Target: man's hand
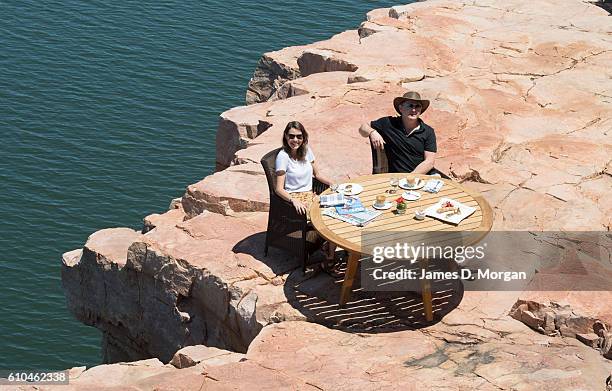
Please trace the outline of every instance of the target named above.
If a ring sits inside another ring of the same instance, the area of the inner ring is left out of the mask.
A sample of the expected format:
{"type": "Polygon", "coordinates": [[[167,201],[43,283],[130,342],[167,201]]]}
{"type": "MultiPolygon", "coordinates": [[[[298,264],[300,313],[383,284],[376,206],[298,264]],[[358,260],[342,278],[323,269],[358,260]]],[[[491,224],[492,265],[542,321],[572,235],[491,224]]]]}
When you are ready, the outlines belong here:
{"type": "Polygon", "coordinates": [[[295,199],[292,199],[292,203],[299,215],[306,215],[307,209],[305,204],[295,199]]]}
{"type": "Polygon", "coordinates": [[[380,134],[375,130],[370,133],[369,138],[372,145],[377,149],[384,149],[384,146],[385,142],[380,134]]]}

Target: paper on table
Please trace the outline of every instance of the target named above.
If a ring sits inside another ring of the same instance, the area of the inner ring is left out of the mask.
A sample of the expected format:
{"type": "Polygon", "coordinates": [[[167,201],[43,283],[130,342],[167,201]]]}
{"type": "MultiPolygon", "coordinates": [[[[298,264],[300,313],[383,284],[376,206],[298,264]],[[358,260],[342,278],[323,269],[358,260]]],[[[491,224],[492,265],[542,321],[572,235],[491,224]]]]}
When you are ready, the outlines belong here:
{"type": "Polygon", "coordinates": [[[357,226],[364,226],[382,213],[383,212],[366,209],[365,211],[352,214],[342,215],[338,214],[334,208],[327,208],[322,211],[322,214],[331,217],[348,223],[357,226]]]}
{"type": "Polygon", "coordinates": [[[336,212],[341,215],[346,215],[353,214],[365,211],[366,209],[358,197],[346,197],[345,204],[340,206],[336,206],[336,212]]]}

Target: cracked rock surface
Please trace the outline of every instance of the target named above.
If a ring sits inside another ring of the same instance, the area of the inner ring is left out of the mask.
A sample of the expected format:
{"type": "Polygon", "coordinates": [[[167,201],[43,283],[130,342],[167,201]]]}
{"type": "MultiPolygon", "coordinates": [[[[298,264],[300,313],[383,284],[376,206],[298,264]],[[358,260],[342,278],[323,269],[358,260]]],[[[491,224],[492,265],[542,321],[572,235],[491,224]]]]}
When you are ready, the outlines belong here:
{"type": "MultiPolygon", "coordinates": [[[[96,367],[121,372],[121,383],[93,383],[106,376],[103,369],[83,371],[73,387],[102,389],[251,389],[255,378],[269,389],[540,389],[604,389],[612,369],[610,337],[612,293],[603,284],[612,280],[611,252],[604,253],[602,265],[583,264],[593,273],[540,268],[529,284],[514,292],[465,292],[437,324],[411,329],[346,332],[346,315],[333,306],[338,284],[322,276],[301,283],[297,260],[277,250],[263,257],[269,191],[258,160],[279,145],[286,122],[298,119],[306,126],[320,169],[336,182],[371,172],[369,141],[357,133],[361,123],[394,113],[392,98],[414,89],[432,101],[423,119],[435,128],[438,142],[437,168],[484,195],[493,208],[495,231],[611,231],[612,211],[608,196],[612,185],[612,48],[610,16],[601,8],[583,1],[511,0],[506,2],[433,0],[371,11],[359,29],[344,32],[324,41],[264,54],[247,89],[247,105],[222,113],[217,136],[217,172],[188,187],[180,203],[167,212],[146,217],[143,233],[117,227],[93,233],[83,248],[63,254],[62,279],[69,308],[78,319],[103,331],[104,362],[134,361],[157,357],[161,362],[96,367]],[[599,290],[566,291],[567,287],[588,285],[591,277],[599,290]],[[189,345],[205,345],[216,349],[175,353],[189,345]],[[542,293],[542,281],[560,289],[542,293]],[[326,316],[334,321],[324,326],[314,322],[326,316]]],[[[377,304],[353,303],[353,318],[375,322],[377,304]]],[[[415,302],[415,316],[422,316],[420,304],[415,302]]]]}

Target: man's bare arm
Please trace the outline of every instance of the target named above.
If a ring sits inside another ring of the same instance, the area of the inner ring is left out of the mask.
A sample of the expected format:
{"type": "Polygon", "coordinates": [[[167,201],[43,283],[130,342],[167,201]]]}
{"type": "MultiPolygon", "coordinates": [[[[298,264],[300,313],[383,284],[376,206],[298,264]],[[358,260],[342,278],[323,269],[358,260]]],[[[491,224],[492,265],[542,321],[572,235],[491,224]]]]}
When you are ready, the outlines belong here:
{"type": "Polygon", "coordinates": [[[434,169],[435,163],[436,154],[435,152],[425,151],[424,154],[425,160],[416,167],[413,171],[413,173],[418,174],[427,174],[433,167],[434,169]]]}
{"type": "Polygon", "coordinates": [[[375,131],[368,123],[364,123],[360,126],[359,131],[360,135],[363,137],[369,137],[372,132],[375,131]]]}
{"type": "Polygon", "coordinates": [[[367,123],[363,123],[360,127],[359,132],[364,137],[369,137],[372,145],[377,149],[384,149],[385,142],[380,134],[367,123]]]}

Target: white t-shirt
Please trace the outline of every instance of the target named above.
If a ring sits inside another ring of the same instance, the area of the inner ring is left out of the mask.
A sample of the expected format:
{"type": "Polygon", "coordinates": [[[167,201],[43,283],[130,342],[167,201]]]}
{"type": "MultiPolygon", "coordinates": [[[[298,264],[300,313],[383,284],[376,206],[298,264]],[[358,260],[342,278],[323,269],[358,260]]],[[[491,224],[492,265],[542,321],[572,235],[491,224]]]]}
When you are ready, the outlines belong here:
{"type": "Polygon", "coordinates": [[[277,171],[285,171],[285,190],[290,193],[297,192],[312,191],[312,185],[313,169],[311,164],[316,158],[309,147],[304,161],[299,161],[291,158],[285,151],[281,149],[276,158],[275,169],[277,171]]]}

